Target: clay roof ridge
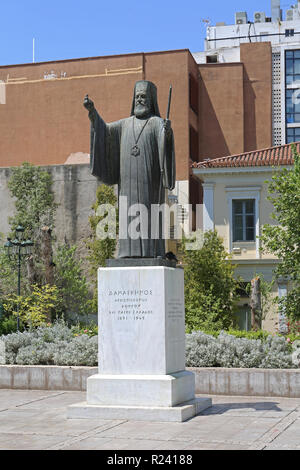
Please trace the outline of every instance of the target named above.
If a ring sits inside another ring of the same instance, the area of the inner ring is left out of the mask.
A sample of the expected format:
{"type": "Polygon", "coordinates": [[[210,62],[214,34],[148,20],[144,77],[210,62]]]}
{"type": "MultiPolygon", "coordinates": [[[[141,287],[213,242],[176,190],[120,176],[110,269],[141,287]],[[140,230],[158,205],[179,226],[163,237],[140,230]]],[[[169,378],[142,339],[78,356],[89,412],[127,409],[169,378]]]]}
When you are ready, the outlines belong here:
{"type": "Polygon", "coordinates": [[[293,160],[292,150],[292,146],[296,144],[296,149],[300,151],[300,141],[292,143],[286,144],[256,150],[233,155],[225,156],[212,159],[207,159],[192,165],[197,168],[222,167],[238,167],[245,166],[243,167],[256,166],[268,166],[284,164],[292,164],[293,160]]]}

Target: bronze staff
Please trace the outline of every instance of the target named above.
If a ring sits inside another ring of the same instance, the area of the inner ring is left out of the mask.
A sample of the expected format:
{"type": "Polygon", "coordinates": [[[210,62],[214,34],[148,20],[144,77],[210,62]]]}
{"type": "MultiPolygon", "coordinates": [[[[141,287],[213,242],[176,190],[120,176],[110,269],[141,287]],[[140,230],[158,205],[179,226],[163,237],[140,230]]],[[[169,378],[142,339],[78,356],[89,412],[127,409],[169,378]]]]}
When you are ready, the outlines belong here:
{"type": "MultiPolygon", "coordinates": [[[[160,181],[159,190],[158,203],[158,207],[159,209],[161,199],[161,195],[163,183],[164,168],[165,164],[165,159],[163,154],[163,159],[160,172],[160,181]]],[[[171,100],[172,94],[172,85],[170,85],[169,92],[168,103],[166,117],[164,125],[167,133],[168,130],[168,126],[170,111],[171,100]]],[[[155,240],[155,257],[157,257],[157,237],[155,240]]],[[[158,217],[160,217],[160,213],[158,213],[158,217]]],[[[162,229],[163,231],[163,226],[162,229]]]]}

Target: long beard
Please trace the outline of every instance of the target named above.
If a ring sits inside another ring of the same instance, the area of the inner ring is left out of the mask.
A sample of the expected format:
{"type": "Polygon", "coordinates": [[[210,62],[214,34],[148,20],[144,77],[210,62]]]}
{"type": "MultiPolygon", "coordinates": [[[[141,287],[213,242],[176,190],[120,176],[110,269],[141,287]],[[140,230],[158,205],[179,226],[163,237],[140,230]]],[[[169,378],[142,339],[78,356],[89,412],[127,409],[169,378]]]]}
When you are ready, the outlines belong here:
{"type": "Polygon", "coordinates": [[[141,118],[149,116],[150,112],[150,110],[148,106],[146,105],[136,104],[138,105],[135,105],[134,113],[137,118],[141,118]]]}

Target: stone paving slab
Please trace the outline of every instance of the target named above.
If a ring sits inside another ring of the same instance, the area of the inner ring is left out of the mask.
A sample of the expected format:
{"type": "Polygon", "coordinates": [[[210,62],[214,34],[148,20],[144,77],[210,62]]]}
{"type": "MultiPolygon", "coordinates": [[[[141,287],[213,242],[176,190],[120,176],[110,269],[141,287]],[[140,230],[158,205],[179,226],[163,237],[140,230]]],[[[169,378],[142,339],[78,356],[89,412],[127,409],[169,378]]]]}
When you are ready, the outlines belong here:
{"type": "Polygon", "coordinates": [[[56,392],[51,395],[45,395],[45,391],[43,397],[39,400],[29,401],[22,405],[22,409],[40,409],[45,410],[45,407],[47,410],[54,409],[58,409],[66,411],[67,406],[77,402],[77,401],[82,399],[83,393],[81,392],[74,392],[72,391],[67,393],[63,392],[56,392]]]}
{"type": "Polygon", "coordinates": [[[56,435],[56,436],[44,434],[45,435],[37,434],[32,434],[4,433],[0,433],[0,450],[37,450],[46,449],[59,443],[63,443],[65,440],[65,435],[56,435]]]}
{"type": "Polygon", "coordinates": [[[34,391],[28,390],[17,390],[5,389],[0,391],[0,409],[7,408],[18,406],[30,405],[31,401],[35,403],[34,408],[37,408],[39,400],[51,399],[51,397],[59,396],[63,394],[63,392],[38,390],[34,391]]]}
{"type": "Polygon", "coordinates": [[[182,423],[145,422],[140,421],[85,419],[66,419],[67,405],[85,400],[85,392],[8,390],[2,389],[0,393],[0,450],[41,450],[45,449],[54,450],[152,450],[186,450],[300,450],[300,399],[265,397],[210,396],[213,406],[192,419],[182,423]]]}

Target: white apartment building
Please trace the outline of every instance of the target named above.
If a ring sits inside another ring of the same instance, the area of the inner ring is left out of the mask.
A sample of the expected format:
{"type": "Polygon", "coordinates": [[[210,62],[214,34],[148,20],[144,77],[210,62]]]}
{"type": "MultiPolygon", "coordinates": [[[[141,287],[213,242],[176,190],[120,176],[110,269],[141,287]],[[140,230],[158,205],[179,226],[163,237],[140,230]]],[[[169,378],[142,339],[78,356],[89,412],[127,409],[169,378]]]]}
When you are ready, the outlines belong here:
{"type": "Polygon", "coordinates": [[[249,18],[246,12],[235,12],[235,23],[229,26],[224,23],[218,23],[214,26],[208,24],[204,52],[193,53],[193,56],[198,64],[217,63],[231,63],[240,62],[240,44],[245,43],[270,42],[272,49],[272,142],[274,146],[286,144],[300,140],[300,0],[284,13],[280,7],[280,0],[271,0],[271,17],[267,16],[265,12],[255,12],[253,18],[249,18]]]}

